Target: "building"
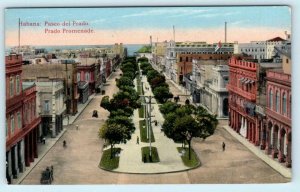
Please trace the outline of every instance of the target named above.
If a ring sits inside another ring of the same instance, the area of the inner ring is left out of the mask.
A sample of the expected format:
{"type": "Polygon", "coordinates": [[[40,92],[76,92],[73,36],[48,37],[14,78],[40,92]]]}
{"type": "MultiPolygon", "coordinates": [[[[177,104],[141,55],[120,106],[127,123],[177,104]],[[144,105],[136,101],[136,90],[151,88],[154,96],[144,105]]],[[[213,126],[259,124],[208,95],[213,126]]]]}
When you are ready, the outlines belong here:
{"type": "Polygon", "coordinates": [[[229,63],[229,82],[227,87],[229,94],[229,126],[244,137],[250,141],[248,142],[254,143],[256,142],[258,133],[256,130],[255,105],[256,101],[258,81],[257,76],[258,64],[254,62],[244,59],[240,56],[235,55],[230,58],[229,63]]]}
{"type": "Polygon", "coordinates": [[[167,41],[163,41],[165,42],[157,42],[153,44],[152,51],[152,62],[160,69],[162,69],[162,64],[165,63],[165,57],[166,53],[167,41]]]}
{"type": "Polygon", "coordinates": [[[77,107],[79,96],[77,86],[77,63],[73,60],[61,60],[61,64],[39,64],[23,65],[22,69],[23,71],[23,76],[22,74],[23,81],[28,81],[35,82],[39,78],[59,79],[64,81],[64,93],[65,99],[64,101],[66,105],[66,114],[76,115],[77,111],[77,107]]]}
{"type": "Polygon", "coordinates": [[[259,60],[264,59],[272,59],[275,55],[274,48],[275,46],[280,47],[284,44],[286,40],[281,38],[282,37],[277,37],[264,41],[252,41],[249,43],[243,43],[237,44],[239,43],[235,42],[234,47],[234,53],[237,54],[245,54],[250,55],[255,59],[259,60]]]}
{"type": "Polygon", "coordinates": [[[37,111],[40,115],[42,121],[39,133],[40,133],[39,137],[45,137],[49,135],[52,137],[56,137],[63,129],[63,118],[66,108],[64,101],[64,85],[63,80],[56,79],[42,78],[38,78],[36,82],[35,81],[38,96],[37,103],[37,111]]]}
{"type": "Polygon", "coordinates": [[[22,86],[22,55],[10,55],[5,57],[6,73],[6,164],[6,176],[8,183],[12,183],[12,178],[16,179],[19,173],[25,171],[25,166],[30,166],[30,163],[34,161],[34,158],[38,157],[37,151],[38,129],[41,119],[36,112],[36,88],[34,83],[22,86]]]}
{"type": "MultiPolygon", "coordinates": [[[[177,55],[180,54],[233,54],[234,48],[234,47],[233,43],[223,43],[220,49],[216,52],[216,48],[218,44],[219,43],[208,44],[205,42],[175,42],[171,40],[167,43],[165,61],[164,71],[166,75],[176,82],[178,71],[177,73],[177,68],[176,64],[177,60],[177,55]]],[[[192,61],[191,59],[190,62],[192,61]]]]}
{"type": "Polygon", "coordinates": [[[264,130],[265,135],[265,149],[267,154],[271,154],[274,159],[277,158],[279,162],[283,163],[285,162],[287,167],[291,167],[292,161],[291,154],[292,156],[292,139],[291,116],[292,118],[291,109],[292,98],[291,89],[291,66],[292,64],[290,48],[290,44],[287,45],[288,49],[277,49],[282,56],[282,69],[267,70],[267,80],[266,84],[267,90],[266,124],[267,122],[266,130],[264,130]]]}
{"type": "Polygon", "coordinates": [[[96,92],[96,90],[100,85],[100,71],[96,71],[96,69],[99,69],[100,63],[99,59],[93,58],[81,58],[77,59],[78,63],[77,68],[77,82],[82,81],[84,81],[88,83],[89,87],[88,91],[89,95],[90,95],[96,92]],[[97,82],[96,83],[96,78],[99,81],[97,82]],[[96,66],[97,64],[97,68],[96,66]]]}
{"type": "MultiPolygon", "coordinates": [[[[192,62],[192,77],[191,86],[187,85],[189,87],[191,87],[190,93],[191,93],[194,103],[199,104],[206,108],[210,113],[217,115],[217,118],[228,118],[228,92],[226,86],[228,83],[229,75],[229,71],[228,64],[227,60],[200,60],[194,59],[192,62]]],[[[185,82],[189,82],[185,79],[184,80],[185,82]]]]}
{"type": "MultiPolygon", "coordinates": [[[[176,83],[183,83],[183,76],[185,76],[187,74],[192,72],[193,64],[192,66],[192,61],[195,60],[199,60],[197,61],[204,60],[216,60],[214,61],[222,60],[226,60],[230,58],[231,54],[189,54],[183,54],[179,53],[178,55],[177,53],[176,67],[177,67],[175,71],[176,71],[176,75],[177,79],[176,78],[176,83]]],[[[216,65],[219,63],[215,62],[216,65]]]]}

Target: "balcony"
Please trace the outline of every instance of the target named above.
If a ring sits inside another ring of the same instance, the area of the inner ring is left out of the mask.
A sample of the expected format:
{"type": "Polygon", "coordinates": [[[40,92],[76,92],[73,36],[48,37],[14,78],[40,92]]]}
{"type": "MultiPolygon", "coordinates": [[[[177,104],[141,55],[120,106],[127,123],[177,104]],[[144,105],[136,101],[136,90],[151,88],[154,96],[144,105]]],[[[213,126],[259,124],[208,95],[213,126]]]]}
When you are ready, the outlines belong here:
{"type": "Polygon", "coordinates": [[[247,92],[237,87],[233,86],[229,84],[228,83],[227,88],[228,90],[233,92],[251,101],[255,101],[256,99],[256,95],[252,93],[247,92]]]}
{"type": "Polygon", "coordinates": [[[14,96],[12,97],[7,99],[6,102],[6,104],[7,108],[8,108],[17,104],[17,103],[22,101],[23,99],[23,94],[18,94],[20,95],[14,96]]]}
{"type": "Polygon", "coordinates": [[[274,111],[269,108],[266,108],[266,115],[271,117],[276,120],[285,124],[291,127],[291,119],[288,117],[278,113],[274,111]]]}

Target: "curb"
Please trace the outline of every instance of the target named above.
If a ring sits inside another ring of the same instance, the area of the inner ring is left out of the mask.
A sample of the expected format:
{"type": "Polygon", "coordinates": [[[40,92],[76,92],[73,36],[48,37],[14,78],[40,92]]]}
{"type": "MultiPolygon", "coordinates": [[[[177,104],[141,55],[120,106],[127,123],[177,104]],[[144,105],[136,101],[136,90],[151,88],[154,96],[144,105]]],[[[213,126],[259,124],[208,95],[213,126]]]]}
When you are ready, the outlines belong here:
{"type": "Polygon", "coordinates": [[[248,141],[237,133],[235,132],[227,125],[222,127],[224,129],[231,135],[235,138],[248,149],[255,155],[260,159],[263,161],[272,168],[283,176],[287,178],[291,178],[292,174],[291,170],[288,170],[290,169],[284,167],[273,159],[271,158],[267,155],[263,153],[263,151],[257,149],[256,146],[252,145],[253,144],[248,143],[248,141]]]}

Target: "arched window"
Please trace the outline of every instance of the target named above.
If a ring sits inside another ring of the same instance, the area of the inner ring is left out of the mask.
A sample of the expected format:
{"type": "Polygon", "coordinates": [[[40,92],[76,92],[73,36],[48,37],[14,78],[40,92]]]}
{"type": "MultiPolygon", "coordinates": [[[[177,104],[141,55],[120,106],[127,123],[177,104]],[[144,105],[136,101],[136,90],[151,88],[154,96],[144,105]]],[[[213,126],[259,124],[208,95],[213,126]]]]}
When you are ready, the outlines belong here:
{"type": "Polygon", "coordinates": [[[269,96],[269,105],[270,109],[273,109],[273,93],[272,89],[270,89],[269,96]]]}
{"type": "Polygon", "coordinates": [[[286,115],[287,113],[287,98],[285,93],[283,93],[282,102],[283,114],[286,115]]]}
{"type": "Polygon", "coordinates": [[[275,100],[276,104],[276,112],[280,112],[280,96],[278,91],[276,91],[276,102],[275,100]]]}

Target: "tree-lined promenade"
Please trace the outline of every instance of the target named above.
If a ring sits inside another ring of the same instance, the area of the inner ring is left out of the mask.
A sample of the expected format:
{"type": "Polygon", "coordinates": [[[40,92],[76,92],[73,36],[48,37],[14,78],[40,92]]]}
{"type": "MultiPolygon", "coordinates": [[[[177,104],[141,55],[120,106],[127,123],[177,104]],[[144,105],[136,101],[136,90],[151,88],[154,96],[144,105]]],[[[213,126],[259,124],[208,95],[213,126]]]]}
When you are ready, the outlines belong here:
{"type": "MultiPolygon", "coordinates": [[[[99,127],[103,126],[111,113],[98,105],[104,96],[100,95],[96,95],[74,123],[65,128],[68,130],[65,133],[24,179],[21,184],[39,184],[40,180],[41,171],[50,165],[54,165],[54,180],[52,184],[186,184],[209,183],[272,183],[289,181],[263,162],[222,128],[222,126],[228,122],[220,122],[212,135],[204,140],[201,138],[193,138],[191,142],[192,149],[197,155],[201,163],[201,167],[191,170],[175,173],[153,174],[139,174],[113,173],[98,168],[101,159],[104,153],[102,147],[104,143],[104,139],[98,139],[99,127]],[[91,118],[93,110],[98,110],[99,118],[91,118]],[[65,150],[62,146],[62,140],[68,140],[68,146],[65,150]],[[226,151],[222,151],[222,142],[226,142],[226,151]],[[75,125],[80,125],[77,131],[75,125]]],[[[137,110],[134,110],[132,117],[138,117],[132,119],[135,129],[130,138],[125,144],[116,144],[115,148],[122,148],[126,146],[130,149],[137,149],[141,154],[141,148],[150,144],[144,143],[136,144],[136,136],[137,136],[139,115],[137,110]]],[[[117,69],[106,83],[105,90],[110,99],[120,91],[116,84],[116,79],[120,79],[121,70],[117,69]]],[[[173,139],[168,139],[160,129],[161,127],[154,125],[155,142],[152,144],[157,146],[160,140],[166,144],[157,148],[159,153],[160,148],[167,147],[173,143],[173,139]]],[[[116,171],[125,165],[135,166],[137,162],[129,162],[127,158],[132,158],[131,150],[124,149],[120,152],[119,167],[116,171]]],[[[170,93],[177,96],[180,91],[166,80],[170,93]]],[[[171,159],[163,160],[169,153],[164,154],[159,154],[160,158],[160,163],[164,165],[171,164],[171,159]]],[[[176,113],[177,107],[173,102],[170,107],[166,107],[164,114],[169,113],[166,111],[172,111],[176,113]]],[[[162,113],[157,113],[164,110],[161,106],[160,110],[157,103],[154,108],[158,115],[157,118],[163,118],[162,113]]],[[[179,163],[183,166],[180,154],[175,147],[173,152],[178,154],[173,158],[177,158],[179,163]]],[[[147,83],[145,75],[141,80],[146,83],[142,86],[151,86],[147,83]]],[[[141,155],[133,158],[142,163],[141,155]]],[[[142,165],[145,168],[150,166],[154,163],[147,163],[142,165]]],[[[104,150],[108,149],[108,160],[110,157],[110,145],[104,150]]],[[[163,126],[163,121],[159,120],[159,124],[163,126]]],[[[177,147],[183,146],[179,141],[177,147]]],[[[136,87],[136,81],[132,81],[136,87]]],[[[146,89],[144,94],[148,94],[146,89]]],[[[183,103],[181,107],[186,107],[183,103]]],[[[153,91],[151,87],[149,91],[153,91]]]]}

